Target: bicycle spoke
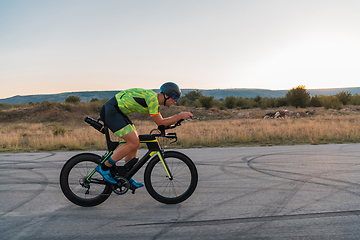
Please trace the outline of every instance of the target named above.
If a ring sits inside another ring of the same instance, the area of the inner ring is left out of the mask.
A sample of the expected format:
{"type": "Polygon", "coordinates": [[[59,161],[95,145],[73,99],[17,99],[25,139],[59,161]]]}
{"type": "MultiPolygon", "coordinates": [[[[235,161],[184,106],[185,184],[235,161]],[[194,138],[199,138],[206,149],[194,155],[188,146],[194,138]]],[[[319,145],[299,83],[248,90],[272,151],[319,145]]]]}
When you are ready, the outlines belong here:
{"type": "Polygon", "coordinates": [[[175,198],[180,196],[186,192],[190,185],[191,181],[191,174],[187,165],[183,161],[176,158],[166,158],[166,162],[173,177],[172,181],[169,179],[165,170],[161,162],[157,163],[152,170],[151,179],[151,183],[154,190],[159,194],[164,197],[169,198],[175,198]]]}
{"type": "MultiPolygon", "coordinates": [[[[97,165],[97,164],[87,161],[83,161],[85,162],[81,162],[75,166],[71,170],[69,174],[69,185],[74,194],[81,198],[90,199],[96,197],[101,194],[104,190],[105,185],[96,184],[92,183],[90,184],[88,183],[90,187],[88,188],[85,187],[81,185],[81,181],[84,181],[94,169],[97,165]]],[[[95,173],[93,177],[98,179],[102,179],[99,174],[95,173]]]]}

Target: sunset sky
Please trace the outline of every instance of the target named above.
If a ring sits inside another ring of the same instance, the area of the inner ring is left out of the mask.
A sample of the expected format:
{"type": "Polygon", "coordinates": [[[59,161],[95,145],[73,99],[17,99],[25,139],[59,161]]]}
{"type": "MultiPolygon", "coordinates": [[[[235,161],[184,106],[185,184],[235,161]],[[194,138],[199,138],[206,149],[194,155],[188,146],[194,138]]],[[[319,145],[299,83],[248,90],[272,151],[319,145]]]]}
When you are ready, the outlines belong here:
{"type": "Polygon", "coordinates": [[[360,87],[360,0],[201,0],[109,0],[105,1],[85,0],[59,1],[37,0],[0,0],[0,99],[18,95],[46,94],[75,91],[110,90],[120,90],[134,87],[157,88],[165,81],[175,81],[182,88],[212,89],[235,88],[290,89],[299,85],[305,85],[307,89],[324,88],[360,87]]]}

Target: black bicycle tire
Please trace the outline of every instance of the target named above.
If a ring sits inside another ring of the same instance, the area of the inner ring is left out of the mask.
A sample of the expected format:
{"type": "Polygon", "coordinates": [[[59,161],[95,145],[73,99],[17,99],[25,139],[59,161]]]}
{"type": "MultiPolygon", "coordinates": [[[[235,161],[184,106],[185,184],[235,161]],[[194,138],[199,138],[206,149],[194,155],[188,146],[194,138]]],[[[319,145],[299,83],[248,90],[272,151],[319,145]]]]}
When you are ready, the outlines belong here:
{"type": "MultiPolygon", "coordinates": [[[[86,207],[90,207],[98,205],[104,202],[110,195],[112,191],[112,188],[110,184],[104,185],[104,191],[96,197],[89,199],[82,198],[77,196],[71,189],[69,185],[69,174],[71,170],[78,164],[84,162],[91,162],[96,164],[100,164],[100,156],[95,154],[87,153],[83,153],[85,154],[80,154],[73,157],[66,162],[61,171],[60,176],[60,183],[61,189],[66,198],[73,203],[80,206],[86,207]]],[[[94,169],[88,169],[91,171],[94,169]]],[[[86,173],[90,175],[90,172],[86,173]]],[[[84,176],[85,178],[85,173],[84,176]]]]}
{"type": "MultiPolygon", "coordinates": [[[[167,204],[177,204],[182,202],[189,198],[194,192],[196,188],[198,181],[198,175],[196,167],[192,160],[186,155],[179,152],[173,151],[168,151],[164,153],[165,162],[167,158],[173,158],[183,162],[189,168],[191,178],[190,183],[186,191],[184,191],[181,195],[174,197],[166,197],[161,194],[157,192],[152,183],[151,177],[155,166],[160,161],[159,157],[155,156],[149,163],[146,168],[144,174],[144,178],[145,186],[149,194],[156,200],[162,203],[167,204]]],[[[174,176],[174,180],[175,180],[177,176],[174,176]]],[[[165,178],[170,182],[169,178],[165,178]]],[[[169,166],[171,172],[171,166],[169,166]]],[[[175,174],[174,172],[171,173],[175,174]]]]}

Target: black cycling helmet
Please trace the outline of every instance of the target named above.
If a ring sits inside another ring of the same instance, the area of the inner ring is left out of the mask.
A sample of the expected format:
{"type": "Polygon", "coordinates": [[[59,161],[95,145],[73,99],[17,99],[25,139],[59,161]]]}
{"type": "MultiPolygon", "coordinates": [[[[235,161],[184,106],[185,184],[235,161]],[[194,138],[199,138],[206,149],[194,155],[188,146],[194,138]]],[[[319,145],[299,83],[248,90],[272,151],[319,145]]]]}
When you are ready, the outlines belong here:
{"type": "Polygon", "coordinates": [[[181,95],[181,91],[178,85],[172,82],[166,82],[160,87],[160,91],[164,94],[164,98],[165,98],[164,105],[165,107],[165,104],[166,100],[171,98],[177,102],[181,95]],[[165,95],[167,96],[166,98],[165,95]]]}

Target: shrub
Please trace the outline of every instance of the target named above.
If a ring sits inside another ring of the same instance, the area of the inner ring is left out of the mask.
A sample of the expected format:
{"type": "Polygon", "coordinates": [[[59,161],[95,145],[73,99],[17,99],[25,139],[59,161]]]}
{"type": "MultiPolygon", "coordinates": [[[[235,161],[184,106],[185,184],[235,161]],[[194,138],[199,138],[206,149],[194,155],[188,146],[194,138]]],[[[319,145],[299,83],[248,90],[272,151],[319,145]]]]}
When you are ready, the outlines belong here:
{"type": "Polygon", "coordinates": [[[315,107],[321,107],[322,105],[321,100],[319,96],[315,95],[316,96],[311,97],[310,104],[310,106],[315,107]]]}
{"type": "Polygon", "coordinates": [[[290,105],[295,106],[296,108],[300,107],[303,108],[307,106],[308,106],[310,99],[310,95],[306,90],[305,86],[301,85],[300,84],[297,88],[293,88],[289,91],[287,92],[285,97],[286,97],[290,105]]]}
{"type": "Polygon", "coordinates": [[[321,96],[321,102],[324,108],[327,109],[340,109],[342,104],[341,103],[339,99],[335,96],[321,96]]]}
{"type": "Polygon", "coordinates": [[[61,126],[60,126],[57,124],[50,124],[49,126],[53,128],[53,135],[56,136],[62,135],[62,136],[66,133],[66,129],[65,129],[61,126]]]}
{"type": "Polygon", "coordinates": [[[265,109],[267,109],[269,107],[274,107],[274,100],[271,98],[261,98],[258,104],[259,104],[259,107],[264,110],[265,109]]]}
{"type": "Polygon", "coordinates": [[[6,103],[0,103],[0,110],[4,110],[3,109],[7,110],[12,108],[14,106],[12,104],[6,103]]]}
{"type": "Polygon", "coordinates": [[[351,100],[351,104],[356,105],[360,105],[360,96],[357,92],[352,98],[351,100]]]}
{"type": "Polygon", "coordinates": [[[199,98],[203,96],[201,91],[197,90],[193,91],[190,91],[180,98],[178,102],[177,101],[177,105],[188,106],[189,106],[193,105],[195,101],[199,99],[199,98]]]}
{"type": "Polygon", "coordinates": [[[257,95],[254,99],[254,101],[258,104],[260,104],[260,102],[262,99],[263,98],[259,95],[257,95]]]}
{"type": "Polygon", "coordinates": [[[288,106],[288,103],[286,98],[285,97],[281,97],[276,99],[275,107],[279,107],[288,106]]]}
{"type": "Polygon", "coordinates": [[[72,96],[68,96],[65,100],[66,103],[79,103],[81,101],[80,98],[81,97],[70,95],[72,96]]]}
{"type": "Polygon", "coordinates": [[[236,107],[236,97],[232,96],[227,96],[224,101],[224,104],[226,108],[231,109],[236,107]]]}
{"type": "Polygon", "coordinates": [[[207,109],[209,109],[213,106],[213,102],[214,96],[202,96],[199,99],[200,104],[201,102],[201,106],[207,109]]]}
{"type": "Polygon", "coordinates": [[[247,98],[245,98],[239,97],[237,100],[237,106],[241,108],[242,109],[251,109],[253,107],[253,103],[254,103],[251,99],[247,98]]]}
{"type": "Polygon", "coordinates": [[[59,105],[59,108],[69,112],[71,112],[71,106],[67,104],[66,104],[63,103],[59,105]]]}
{"type": "Polygon", "coordinates": [[[196,91],[189,91],[189,92],[185,94],[185,97],[189,99],[192,102],[196,100],[197,99],[198,99],[203,96],[202,92],[198,90],[194,90],[196,91]]]}
{"type": "Polygon", "coordinates": [[[352,97],[352,94],[347,91],[346,92],[344,91],[341,92],[335,95],[343,105],[347,105],[347,103],[351,101],[352,97]]]}

